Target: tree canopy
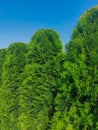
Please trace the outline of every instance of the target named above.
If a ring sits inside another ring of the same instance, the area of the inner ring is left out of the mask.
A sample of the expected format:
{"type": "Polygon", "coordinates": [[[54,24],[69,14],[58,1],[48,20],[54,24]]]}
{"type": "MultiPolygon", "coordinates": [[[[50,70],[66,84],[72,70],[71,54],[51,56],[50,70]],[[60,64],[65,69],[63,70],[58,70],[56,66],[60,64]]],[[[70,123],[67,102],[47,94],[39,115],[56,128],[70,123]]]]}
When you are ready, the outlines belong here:
{"type": "Polygon", "coordinates": [[[84,12],[82,16],[78,20],[77,24],[72,33],[70,41],[66,45],[65,52],[63,46],[63,45],[57,32],[51,29],[41,29],[35,32],[28,44],[18,42],[10,44],[8,48],[4,49],[0,49],[0,130],[97,130],[98,128],[98,65],[98,6],[96,6],[84,12]]]}
{"type": "Polygon", "coordinates": [[[23,75],[24,79],[20,88],[20,92],[22,92],[20,99],[21,103],[20,103],[22,111],[21,113],[21,117],[19,118],[23,119],[22,126],[21,130],[22,129],[24,130],[25,128],[29,129],[31,128],[37,130],[37,129],[44,130],[48,128],[49,122],[50,117],[51,119],[53,108],[53,102],[57,87],[57,78],[59,74],[58,72],[59,70],[59,66],[58,57],[62,50],[62,45],[58,35],[55,31],[48,29],[43,29],[38,31],[33,35],[29,44],[29,50],[27,58],[27,64],[23,75]],[[26,118],[26,119],[29,124],[27,127],[26,122],[24,122],[24,118],[26,118]],[[32,121],[33,119],[33,123],[32,121]]]}
{"type": "Polygon", "coordinates": [[[56,112],[54,115],[52,122],[52,129],[55,130],[61,130],[65,129],[72,130],[82,130],[80,129],[86,130],[91,129],[89,130],[97,129],[98,127],[97,109],[98,107],[97,101],[98,91],[98,59],[97,61],[98,53],[98,6],[97,6],[85,12],[80,18],[74,30],[73,31],[70,42],[67,44],[66,51],[65,62],[63,65],[63,72],[61,72],[61,86],[59,87],[59,91],[56,98],[55,102],[56,106],[56,112]]]}

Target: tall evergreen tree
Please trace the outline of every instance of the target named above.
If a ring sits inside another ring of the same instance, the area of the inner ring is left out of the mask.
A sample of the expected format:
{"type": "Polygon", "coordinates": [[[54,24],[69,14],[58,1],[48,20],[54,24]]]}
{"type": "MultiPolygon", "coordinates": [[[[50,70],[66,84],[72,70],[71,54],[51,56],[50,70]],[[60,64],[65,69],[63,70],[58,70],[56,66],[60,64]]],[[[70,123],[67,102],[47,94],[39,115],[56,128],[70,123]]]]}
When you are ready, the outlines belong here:
{"type": "Polygon", "coordinates": [[[52,130],[97,130],[98,128],[98,118],[97,114],[98,110],[98,6],[95,7],[85,12],[80,18],[76,27],[73,32],[71,39],[66,48],[66,60],[63,66],[63,72],[61,72],[61,81],[62,83],[59,89],[59,93],[58,93],[55,101],[56,107],[57,112],[54,115],[52,122],[52,130]]]}
{"type": "Polygon", "coordinates": [[[54,31],[50,29],[41,29],[36,32],[31,39],[29,46],[29,51],[27,59],[27,64],[25,68],[25,73],[24,71],[23,77],[24,79],[20,89],[19,89],[21,94],[20,99],[21,110],[20,121],[20,129],[23,130],[33,129],[34,130],[44,130],[48,129],[49,121],[51,118],[53,114],[54,110],[54,96],[55,98],[57,92],[58,82],[57,80],[59,75],[59,67],[60,65],[58,61],[60,53],[62,52],[62,45],[58,34],[54,31]]]}
{"type": "Polygon", "coordinates": [[[14,43],[12,44],[7,48],[7,52],[4,64],[3,73],[3,80],[2,93],[2,97],[0,97],[2,100],[1,112],[2,118],[1,116],[2,121],[0,127],[1,130],[18,130],[17,124],[18,120],[19,110],[18,112],[19,104],[19,97],[18,88],[19,88],[21,83],[21,79],[20,74],[24,71],[24,67],[26,63],[25,56],[25,55],[27,51],[27,45],[19,42],[20,43],[14,43]]]}

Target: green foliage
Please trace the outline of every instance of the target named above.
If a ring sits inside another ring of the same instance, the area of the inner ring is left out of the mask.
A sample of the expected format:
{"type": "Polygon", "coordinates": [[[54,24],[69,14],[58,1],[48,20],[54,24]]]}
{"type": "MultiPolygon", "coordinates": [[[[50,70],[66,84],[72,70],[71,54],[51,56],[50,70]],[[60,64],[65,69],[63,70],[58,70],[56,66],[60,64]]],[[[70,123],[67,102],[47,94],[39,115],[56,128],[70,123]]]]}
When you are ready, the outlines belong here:
{"type": "Polygon", "coordinates": [[[3,66],[6,54],[6,49],[0,49],[0,88],[2,85],[2,78],[3,66]]]}
{"type": "Polygon", "coordinates": [[[60,40],[59,35],[54,31],[50,29],[43,29],[36,31],[28,45],[21,43],[14,43],[10,45],[7,49],[0,49],[0,130],[97,130],[98,128],[98,65],[98,6],[91,9],[86,11],[79,19],[77,24],[72,34],[70,42],[66,46],[66,53],[63,52],[62,48],[62,44],[60,40]]]}
{"type": "Polygon", "coordinates": [[[18,129],[17,126],[17,119],[19,118],[17,118],[19,114],[18,111],[19,104],[18,102],[19,98],[18,100],[19,95],[18,91],[17,91],[21,83],[20,76],[21,73],[23,72],[25,64],[26,64],[25,58],[25,54],[27,51],[26,45],[23,43],[16,43],[12,44],[8,47],[7,52],[3,68],[3,77],[2,75],[3,81],[2,92],[1,98],[2,100],[1,113],[2,117],[1,115],[2,120],[1,122],[0,129],[5,130],[11,130],[9,129],[14,130],[12,129],[16,130],[18,129]]]}
{"type": "Polygon", "coordinates": [[[75,29],[73,31],[71,38],[71,40],[66,47],[66,51],[68,55],[67,57],[72,61],[74,62],[74,59],[78,58],[79,54],[82,53],[82,48],[86,49],[85,50],[86,56],[87,54],[87,59],[90,60],[89,57],[89,55],[93,55],[92,54],[93,49],[96,53],[98,48],[97,42],[98,40],[98,6],[95,7],[85,12],[84,13],[80,18],[75,29]]]}
{"type": "MultiPolygon", "coordinates": [[[[2,79],[3,67],[3,66],[6,54],[6,49],[0,49],[0,106],[2,106],[2,97],[1,99],[2,95],[2,83],[3,85],[2,81],[3,83],[2,79]]],[[[0,110],[0,117],[1,117],[1,108],[0,110]]],[[[1,118],[0,118],[0,125],[2,120],[1,118]]]]}
{"type": "Polygon", "coordinates": [[[30,128],[30,129],[37,130],[43,130],[47,129],[49,122],[50,119],[53,113],[53,107],[54,97],[56,93],[57,85],[57,78],[59,69],[58,57],[59,53],[61,53],[62,49],[61,40],[60,42],[58,34],[54,31],[49,29],[43,29],[38,31],[37,31],[32,38],[30,43],[29,46],[29,50],[27,60],[27,64],[25,68],[25,70],[22,77],[24,79],[20,88],[19,91],[21,93],[20,98],[21,113],[20,117],[22,121],[20,123],[21,130],[25,128],[27,130],[30,128]],[[25,118],[27,121],[24,120],[24,116],[25,118]],[[28,126],[27,123],[27,122],[29,122],[28,126]]]}
{"type": "Polygon", "coordinates": [[[97,113],[98,103],[97,105],[98,99],[97,101],[98,91],[98,65],[98,61],[96,57],[98,57],[98,11],[98,7],[95,7],[90,10],[86,11],[80,18],[76,27],[73,32],[71,39],[66,48],[66,55],[65,62],[63,65],[63,70],[61,73],[61,86],[59,87],[59,91],[55,100],[55,106],[56,111],[53,117],[53,120],[51,129],[62,130],[66,129],[79,130],[83,129],[84,130],[92,130],[96,129],[97,130],[97,121],[98,123],[97,113]],[[56,124],[60,124],[60,129],[59,127],[58,129],[56,124]]]}

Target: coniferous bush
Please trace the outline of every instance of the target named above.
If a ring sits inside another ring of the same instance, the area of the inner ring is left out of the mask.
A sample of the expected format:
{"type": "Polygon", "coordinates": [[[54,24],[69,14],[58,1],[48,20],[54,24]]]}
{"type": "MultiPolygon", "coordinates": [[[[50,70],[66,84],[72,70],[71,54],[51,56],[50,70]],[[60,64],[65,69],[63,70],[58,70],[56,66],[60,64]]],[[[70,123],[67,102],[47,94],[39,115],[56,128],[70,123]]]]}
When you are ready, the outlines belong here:
{"type": "Polygon", "coordinates": [[[50,29],[41,29],[36,32],[31,39],[30,43],[29,44],[29,50],[27,58],[27,64],[23,75],[24,79],[20,88],[20,92],[21,94],[20,99],[21,111],[20,120],[22,120],[21,125],[20,123],[21,130],[23,129],[44,130],[48,128],[49,120],[50,120],[52,115],[53,115],[53,109],[54,98],[56,94],[56,91],[58,86],[57,81],[58,80],[57,78],[59,74],[59,68],[58,58],[60,54],[62,51],[62,45],[58,34],[54,31],[50,29]]]}
{"type": "Polygon", "coordinates": [[[67,44],[66,51],[66,59],[64,64],[63,65],[63,72],[61,72],[61,80],[62,84],[59,89],[55,102],[56,106],[56,112],[54,115],[52,122],[52,129],[55,130],[64,130],[62,129],[69,130],[93,130],[98,128],[98,120],[97,113],[98,103],[97,105],[98,98],[97,100],[98,92],[98,57],[98,10],[98,6],[95,7],[85,12],[80,18],[74,30],[73,31],[70,42],[67,44]]]}
{"type": "Polygon", "coordinates": [[[20,86],[21,82],[20,78],[21,80],[20,74],[24,71],[24,67],[26,63],[25,59],[25,55],[27,51],[27,49],[26,44],[22,43],[18,42],[20,43],[14,43],[9,46],[6,51],[6,57],[4,62],[3,69],[2,80],[3,78],[2,93],[1,97],[2,101],[1,112],[2,118],[1,116],[2,121],[1,122],[0,129],[5,130],[18,130],[17,124],[18,120],[19,112],[19,95],[18,90],[20,86]]]}
{"type": "Polygon", "coordinates": [[[35,32],[35,33],[31,38],[29,44],[26,44],[19,42],[11,44],[8,48],[4,49],[0,49],[0,130],[97,130],[98,128],[98,73],[98,6],[96,6],[88,10],[80,17],[76,26],[74,29],[69,42],[66,46],[66,49],[64,53],[62,46],[62,43],[58,34],[54,31],[50,29],[41,29],[35,32]]]}

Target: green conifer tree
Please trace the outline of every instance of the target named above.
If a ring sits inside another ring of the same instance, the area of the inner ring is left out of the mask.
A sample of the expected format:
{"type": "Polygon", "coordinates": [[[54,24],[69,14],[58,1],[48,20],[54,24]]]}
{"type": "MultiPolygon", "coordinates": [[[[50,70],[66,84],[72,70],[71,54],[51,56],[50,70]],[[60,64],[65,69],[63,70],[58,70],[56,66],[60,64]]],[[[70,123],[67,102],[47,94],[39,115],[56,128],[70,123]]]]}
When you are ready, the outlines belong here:
{"type": "Polygon", "coordinates": [[[44,130],[48,129],[49,121],[51,118],[53,114],[54,110],[54,96],[55,98],[57,92],[58,82],[57,80],[59,75],[59,67],[60,65],[58,61],[59,60],[59,56],[62,51],[62,45],[58,34],[54,31],[50,29],[41,29],[36,32],[31,39],[29,46],[29,51],[27,59],[27,64],[25,68],[25,73],[24,71],[23,77],[24,79],[20,89],[21,96],[20,97],[21,114],[20,117],[20,129],[22,130],[26,130],[30,129],[35,130],[44,130]]]}
{"type": "Polygon", "coordinates": [[[10,45],[7,49],[7,52],[4,64],[3,71],[3,82],[2,91],[2,95],[1,100],[2,98],[2,105],[1,110],[2,118],[1,116],[2,121],[0,127],[1,130],[18,130],[18,125],[17,127],[18,122],[19,108],[19,97],[18,88],[19,88],[21,83],[21,79],[20,74],[24,71],[24,67],[26,63],[25,56],[25,55],[27,51],[27,45],[19,42],[20,43],[14,43],[10,45]]]}
{"type": "Polygon", "coordinates": [[[98,110],[98,57],[98,10],[98,6],[86,11],[80,18],[75,29],[74,30],[71,39],[66,48],[66,59],[64,64],[63,65],[63,72],[61,72],[61,85],[55,101],[56,107],[56,111],[57,111],[54,115],[52,122],[52,130],[97,130],[98,128],[98,118],[97,114],[98,110]]]}

